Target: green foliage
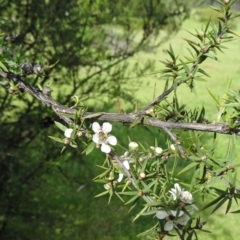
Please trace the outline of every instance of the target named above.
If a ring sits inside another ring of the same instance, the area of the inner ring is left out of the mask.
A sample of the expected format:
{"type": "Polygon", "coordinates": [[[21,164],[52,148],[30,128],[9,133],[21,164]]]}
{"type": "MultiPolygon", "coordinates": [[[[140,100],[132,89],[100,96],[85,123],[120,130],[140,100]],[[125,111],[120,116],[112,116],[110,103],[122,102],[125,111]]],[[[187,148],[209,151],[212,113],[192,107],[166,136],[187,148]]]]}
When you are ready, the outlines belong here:
{"type": "MultiPolygon", "coordinates": [[[[157,1],[148,1],[138,5],[135,1],[65,1],[55,0],[51,1],[19,0],[13,2],[1,1],[0,54],[0,70],[4,72],[11,72],[24,77],[29,84],[39,87],[39,91],[43,91],[46,86],[51,88],[54,99],[77,110],[79,115],[57,117],[50,110],[22,91],[18,84],[6,81],[1,75],[0,104],[1,125],[0,156],[0,165],[1,227],[0,233],[1,239],[17,238],[22,239],[35,238],[50,239],[83,238],[92,239],[94,235],[98,239],[108,238],[108,232],[111,221],[106,223],[101,232],[98,224],[92,225],[90,216],[96,216],[96,222],[102,222],[103,216],[100,207],[93,204],[89,206],[89,202],[99,189],[90,186],[90,195],[87,190],[80,198],[75,192],[79,185],[90,184],[97,171],[93,169],[94,163],[102,161],[95,151],[95,156],[89,164],[81,153],[89,154],[94,148],[94,143],[86,147],[87,140],[78,139],[79,147],[76,151],[71,151],[70,146],[77,146],[72,138],[67,146],[63,131],[67,128],[63,123],[64,117],[69,117],[74,120],[85,113],[81,111],[87,103],[90,109],[109,108],[114,105],[117,98],[130,102],[134,102],[133,89],[124,88],[124,83],[128,83],[128,76],[132,74],[133,67],[129,65],[127,61],[141,51],[153,51],[158,44],[156,37],[163,28],[169,36],[178,30],[183,20],[189,14],[183,0],[178,3],[183,7],[178,12],[178,5],[161,3],[157,1]],[[38,75],[33,68],[37,65],[44,72],[38,75]],[[60,154],[57,142],[62,143],[64,152],[60,154]],[[55,132],[54,121],[61,131],[55,132]],[[46,136],[51,136],[54,141],[46,136]],[[89,229],[87,235],[85,229],[89,229]],[[154,2],[153,6],[148,5],[154,2]],[[177,13],[171,15],[173,11],[177,13]]],[[[122,229],[126,232],[123,221],[120,217],[122,213],[117,217],[113,209],[109,207],[109,217],[116,219],[116,225],[111,225],[112,237],[117,233],[114,228],[122,220],[122,229]]],[[[137,63],[134,67],[134,74],[138,75],[147,69],[154,68],[150,62],[145,64],[137,63]]],[[[89,124],[97,114],[85,116],[83,122],[89,124]]],[[[105,199],[98,201],[99,205],[105,206],[105,199]]],[[[129,239],[137,234],[133,232],[128,232],[129,239]]]]}
{"type": "MultiPolygon", "coordinates": [[[[178,57],[172,45],[166,50],[167,58],[163,63],[165,68],[158,72],[165,81],[164,92],[139,112],[135,103],[135,114],[121,114],[121,98],[133,103],[133,90],[122,89],[133,69],[139,74],[151,65],[149,63],[140,68],[136,65],[132,66],[129,61],[135,54],[158,45],[153,40],[162,28],[176,29],[178,19],[183,20],[187,15],[187,9],[181,1],[173,4],[150,0],[137,5],[135,1],[71,1],[65,4],[57,0],[43,2],[3,3],[2,17],[7,16],[10,12],[14,17],[1,28],[5,31],[19,31],[18,36],[3,34],[2,39],[0,66],[2,77],[9,81],[1,80],[3,96],[1,100],[2,116],[2,137],[0,166],[4,171],[0,179],[1,187],[1,218],[2,226],[0,234],[5,238],[13,238],[18,235],[21,240],[39,232],[44,239],[54,236],[55,239],[78,238],[84,236],[76,228],[90,229],[89,238],[108,239],[105,228],[99,233],[95,223],[105,218],[97,215],[96,207],[91,208],[87,198],[93,196],[106,201],[100,202],[104,208],[108,199],[109,203],[118,199],[130,208],[134,215],[133,221],[139,220],[139,231],[150,229],[138,235],[162,239],[165,236],[173,237],[173,229],[180,239],[192,239],[197,238],[204,225],[206,216],[195,218],[193,214],[197,210],[192,195],[207,199],[212,195],[213,199],[202,210],[214,207],[211,214],[218,212],[226,205],[225,214],[232,212],[233,198],[237,204],[240,196],[236,172],[239,166],[236,160],[236,143],[235,134],[239,133],[238,108],[238,91],[230,91],[230,82],[222,99],[209,90],[210,94],[217,104],[217,124],[209,124],[204,106],[190,109],[179,100],[179,86],[184,85],[194,92],[198,81],[203,81],[210,76],[204,68],[204,63],[208,60],[218,60],[216,54],[226,49],[222,44],[233,40],[235,34],[231,29],[229,21],[235,18],[230,10],[234,1],[218,1],[221,8],[213,8],[220,14],[218,24],[209,20],[202,29],[190,33],[195,39],[185,38],[190,56],[178,57]],[[125,122],[128,134],[137,130],[134,143],[126,133],[118,141],[118,146],[104,151],[102,147],[111,143],[112,134],[110,125],[94,130],[92,122],[96,119],[125,122]],[[216,153],[216,137],[219,132],[232,135],[225,157],[219,157],[216,153]],[[93,109],[112,107],[117,98],[119,114],[87,112],[93,109]],[[58,119],[52,117],[51,113],[33,99],[26,96],[24,89],[57,113],[58,119]],[[80,197],[72,192],[82,193],[87,190],[92,178],[102,186],[97,189],[90,188],[93,194],[86,193],[80,197]],[[107,93],[107,98],[100,104],[97,98],[91,103],[85,100],[87,95],[91,98],[107,93]],[[50,98],[52,82],[59,87],[55,89],[55,99],[70,107],[62,106],[50,98]],[[213,132],[213,144],[209,145],[206,134],[199,134],[193,130],[213,132]],[[62,143],[66,155],[59,156],[58,143],[62,143]],[[94,144],[107,154],[104,162],[94,144]],[[20,9],[27,15],[21,21],[17,20],[20,9]],[[93,157],[92,164],[82,157],[82,153],[93,157]],[[148,226],[142,226],[141,218],[148,218],[148,226]],[[35,223],[34,233],[28,228],[29,222],[35,223]],[[49,184],[48,191],[44,192],[43,184],[49,184]],[[91,169],[96,165],[100,166],[98,170],[91,169]],[[50,145],[47,136],[53,140],[50,145]],[[173,101],[168,99],[171,92],[173,101]],[[192,130],[185,133],[181,129],[192,130]],[[130,142],[128,149],[125,142],[130,142]],[[37,211],[28,210],[36,207],[37,211]],[[145,137],[149,142],[143,143],[145,137]],[[54,122],[57,128],[51,127],[54,122]],[[56,135],[55,128],[60,130],[56,135]],[[170,129],[179,128],[176,132],[170,129]],[[39,89],[31,86],[39,85],[39,89]],[[76,148],[75,153],[70,147],[76,148]],[[144,125],[144,130],[138,127],[144,125]],[[28,80],[29,84],[21,79],[28,80]]],[[[122,221],[107,207],[106,216],[122,221]]]]}

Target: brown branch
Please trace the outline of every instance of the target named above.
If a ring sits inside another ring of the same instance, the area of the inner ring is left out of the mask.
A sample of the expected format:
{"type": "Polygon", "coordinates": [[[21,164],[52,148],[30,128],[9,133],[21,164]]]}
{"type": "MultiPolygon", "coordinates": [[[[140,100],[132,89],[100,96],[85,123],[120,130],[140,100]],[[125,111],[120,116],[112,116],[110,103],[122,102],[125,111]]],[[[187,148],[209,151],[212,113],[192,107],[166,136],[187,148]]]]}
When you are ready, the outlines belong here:
{"type": "MultiPolygon", "coordinates": [[[[92,115],[90,118],[101,121],[118,122],[129,124],[136,122],[137,120],[141,120],[140,123],[145,126],[150,126],[164,130],[169,129],[177,129],[197,131],[217,133],[224,134],[232,134],[234,133],[238,136],[240,136],[240,129],[230,129],[227,123],[217,123],[211,124],[193,123],[171,122],[166,122],[153,118],[147,116],[143,116],[139,117],[138,114],[134,114],[130,113],[129,114],[115,113],[99,113],[86,112],[82,118],[92,115]]],[[[18,84],[19,88],[23,89],[41,102],[45,105],[52,108],[55,113],[60,117],[68,124],[70,125],[74,122],[69,118],[75,116],[76,110],[65,106],[55,101],[50,97],[46,95],[39,89],[34,87],[22,80],[21,75],[14,74],[10,72],[6,73],[4,72],[0,72],[0,76],[7,78],[11,80],[16,84],[18,84]],[[69,117],[65,116],[69,113],[69,117]]]]}

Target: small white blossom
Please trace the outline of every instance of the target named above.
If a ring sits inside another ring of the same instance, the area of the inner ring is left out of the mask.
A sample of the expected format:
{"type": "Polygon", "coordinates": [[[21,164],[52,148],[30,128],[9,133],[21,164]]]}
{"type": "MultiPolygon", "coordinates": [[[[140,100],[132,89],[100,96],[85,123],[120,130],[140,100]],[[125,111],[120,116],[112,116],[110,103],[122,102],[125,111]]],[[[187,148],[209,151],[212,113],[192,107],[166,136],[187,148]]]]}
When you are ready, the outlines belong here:
{"type": "Polygon", "coordinates": [[[189,214],[187,214],[186,214],[182,211],[181,210],[179,211],[170,210],[166,211],[162,210],[160,210],[156,212],[156,217],[159,219],[163,220],[164,219],[166,221],[164,226],[164,230],[167,231],[169,231],[173,229],[175,227],[176,229],[178,224],[182,225],[186,225],[190,219],[191,217],[188,215],[192,215],[194,211],[192,210],[188,211],[189,214]]]}
{"type": "Polygon", "coordinates": [[[73,129],[69,128],[68,130],[67,128],[64,132],[64,136],[67,138],[71,138],[71,135],[73,131],[73,129]]]}
{"type": "MultiPolygon", "coordinates": [[[[164,229],[165,231],[169,231],[173,229],[173,227],[176,227],[175,222],[180,218],[183,216],[184,216],[184,212],[180,210],[179,212],[177,211],[172,211],[174,210],[167,211],[161,210],[156,212],[156,217],[162,220],[163,219],[167,220],[166,221],[165,226],[164,224],[164,229]]],[[[186,224],[181,224],[184,225],[186,224]]]]}
{"type": "Polygon", "coordinates": [[[114,146],[117,144],[117,140],[115,136],[109,135],[108,135],[111,131],[112,130],[112,126],[111,124],[107,122],[103,123],[102,127],[96,122],[94,122],[92,126],[92,129],[95,133],[92,138],[92,139],[96,144],[101,145],[101,151],[105,153],[110,153],[111,151],[109,144],[114,146]]]}
{"type": "Polygon", "coordinates": [[[154,151],[155,149],[155,147],[151,146],[150,145],[150,149],[154,151]]]}
{"type": "Polygon", "coordinates": [[[135,142],[130,142],[129,144],[129,148],[130,150],[134,150],[138,148],[138,144],[135,142]]]}
{"type": "Polygon", "coordinates": [[[172,188],[169,192],[172,196],[174,201],[176,200],[179,195],[180,200],[185,203],[192,204],[193,200],[193,196],[192,195],[189,191],[185,191],[184,188],[183,190],[177,182],[175,185],[174,183],[174,188],[172,188]]]}

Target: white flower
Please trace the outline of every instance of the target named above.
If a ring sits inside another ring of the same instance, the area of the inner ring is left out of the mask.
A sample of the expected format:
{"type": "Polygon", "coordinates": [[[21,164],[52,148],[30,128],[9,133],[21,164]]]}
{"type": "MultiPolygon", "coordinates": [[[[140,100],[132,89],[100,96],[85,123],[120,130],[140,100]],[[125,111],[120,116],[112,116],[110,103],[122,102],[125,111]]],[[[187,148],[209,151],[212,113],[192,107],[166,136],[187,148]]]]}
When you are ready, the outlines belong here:
{"type": "Polygon", "coordinates": [[[163,151],[162,148],[158,147],[156,147],[155,150],[156,155],[160,155],[163,151]]]}
{"type": "Polygon", "coordinates": [[[129,148],[130,150],[134,150],[138,148],[138,144],[135,142],[130,142],[129,144],[129,148]]]}
{"type": "Polygon", "coordinates": [[[67,138],[71,138],[71,135],[73,131],[73,129],[69,128],[68,130],[67,128],[64,132],[64,136],[67,138]]]}
{"type": "Polygon", "coordinates": [[[96,122],[94,122],[92,126],[92,129],[95,133],[92,138],[92,139],[96,144],[101,145],[101,151],[106,153],[110,153],[111,151],[111,149],[109,145],[108,144],[115,146],[117,144],[117,140],[115,136],[109,135],[107,134],[112,131],[112,126],[111,124],[107,122],[103,123],[102,127],[96,122]]]}
{"type": "Polygon", "coordinates": [[[177,182],[175,185],[174,183],[174,188],[172,188],[169,192],[172,196],[174,201],[176,200],[179,195],[180,200],[185,203],[192,204],[193,200],[193,196],[192,195],[189,191],[185,191],[184,188],[183,190],[177,182]]]}
{"type": "MultiPolygon", "coordinates": [[[[122,162],[124,163],[123,164],[126,169],[129,170],[130,168],[129,162],[126,160],[122,162]]],[[[124,174],[123,173],[119,173],[119,176],[117,181],[120,182],[121,182],[124,176],[124,174]]]]}
{"type": "MultiPolygon", "coordinates": [[[[164,224],[164,229],[165,231],[169,231],[173,229],[176,225],[174,224],[177,220],[183,216],[184,216],[184,212],[180,210],[181,211],[172,211],[174,210],[167,211],[161,210],[156,212],[156,217],[160,219],[165,219],[166,221],[165,226],[164,224]]],[[[181,224],[184,225],[186,224],[181,224]]]]}

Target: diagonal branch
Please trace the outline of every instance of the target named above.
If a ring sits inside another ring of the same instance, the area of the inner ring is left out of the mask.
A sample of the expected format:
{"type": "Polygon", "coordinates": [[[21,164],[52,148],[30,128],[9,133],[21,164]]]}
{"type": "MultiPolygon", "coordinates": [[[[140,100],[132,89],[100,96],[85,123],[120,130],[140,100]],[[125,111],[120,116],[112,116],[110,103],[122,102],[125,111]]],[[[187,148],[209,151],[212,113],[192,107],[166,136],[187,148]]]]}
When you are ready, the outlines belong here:
{"type": "MultiPolygon", "coordinates": [[[[233,129],[229,128],[228,123],[218,123],[210,124],[194,123],[172,122],[167,122],[146,116],[139,117],[138,114],[128,113],[130,114],[114,113],[104,113],[106,112],[98,113],[87,112],[82,116],[82,118],[86,117],[101,121],[118,122],[124,123],[131,124],[139,120],[139,124],[141,124],[145,126],[149,126],[161,129],[163,129],[166,133],[166,129],[177,129],[197,131],[217,133],[224,134],[235,134],[240,137],[240,128],[233,129]]],[[[22,76],[9,72],[0,72],[0,76],[8,79],[13,81],[21,89],[23,89],[41,102],[49,107],[51,107],[54,112],[68,124],[70,125],[74,122],[70,118],[76,115],[76,110],[62,105],[43,93],[40,89],[34,87],[22,80],[22,76]]],[[[173,141],[175,139],[170,136],[173,141]]]]}

